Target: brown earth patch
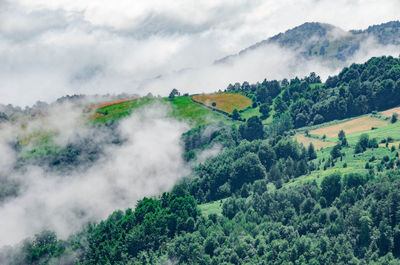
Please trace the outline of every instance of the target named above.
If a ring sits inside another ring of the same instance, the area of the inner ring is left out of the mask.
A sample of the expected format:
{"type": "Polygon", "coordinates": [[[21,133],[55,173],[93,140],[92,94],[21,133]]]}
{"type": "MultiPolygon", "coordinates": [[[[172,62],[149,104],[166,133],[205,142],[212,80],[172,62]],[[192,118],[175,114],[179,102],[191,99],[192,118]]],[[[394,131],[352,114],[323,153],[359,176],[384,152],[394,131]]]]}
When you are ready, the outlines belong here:
{"type": "Polygon", "coordinates": [[[308,137],[302,134],[296,134],[294,137],[294,138],[299,144],[303,144],[303,146],[308,147],[310,144],[311,143],[313,144],[315,149],[318,150],[325,149],[323,148],[329,147],[335,145],[335,143],[321,140],[310,137],[308,137]]]}
{"type": "Polygon", "coordinates": [[[126,99],[116,100],[99,104],[93,105],[87,108],[86,107],[86,111],[90,111],[98,109],[109,106],[121,103],[131,101],[139,99],[137,98],[128,98],[126,99]]]}
{"type": "Polygon", "coordinates": [[[383,114],[386,117],[390,117],[388,118],[392,117],[392,114],[396,113],[400,115],[400,107],[395,107],[397,108],[393,108],[382,112],[382,116],[383,114]]]}
{"type": "Polygon", "coordinates": [[[322,136],[325,135],[332,138],[337,136],[340,130],[343,130],[347,134],[355,133],[358,132],[371,130],[372,127],[377,128],[382,127],[387,125],[388,123],[379,119],[367,116],[362,117],[358,118],[348,121],[330,126],[317,129],[310,131],[310,134],[318,135],[322,136]]]}

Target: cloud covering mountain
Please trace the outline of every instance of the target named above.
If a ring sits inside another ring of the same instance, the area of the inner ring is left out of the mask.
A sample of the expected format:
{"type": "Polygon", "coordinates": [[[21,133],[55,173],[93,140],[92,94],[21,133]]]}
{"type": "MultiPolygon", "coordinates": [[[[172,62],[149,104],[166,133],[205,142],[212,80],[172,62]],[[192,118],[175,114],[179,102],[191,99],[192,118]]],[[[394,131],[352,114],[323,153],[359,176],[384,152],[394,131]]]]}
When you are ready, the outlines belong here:
{"type": "Polygon", "coordinates": [[[239,51],[263,39],[308,21],[326,22],[340,27],[346,30],[364,28],[370,25],[398,19],[399,2],[394,0],[380,1],[365,0],[353,1],[342,0],[334,2],[309,0],[263,1],[240,0],[236,1],[147,1],[143,2],[123,0],[116,3],[107,1],[53,1],[1,0],[0,5],[0,95],[1,103],[11,103],[19,105],[33,104],[37,100],[51,101],[66,94],[120,93],[124,92],[145,94],[150,91],[166,95],[173,87],[189,91],[211,91],[225,87],[229,82],[251,80],[252,76],[272,78],[288,75],[302,74],[291,66],[280,70],[280,75],[274,74],[276,58],[269,59],[269,54],[281,54],[283,59],[291,55],[285,51],[270,50],[264,57],[261,65],[243,60],[221,70],[209,67],[214,60],[239,51]]]}

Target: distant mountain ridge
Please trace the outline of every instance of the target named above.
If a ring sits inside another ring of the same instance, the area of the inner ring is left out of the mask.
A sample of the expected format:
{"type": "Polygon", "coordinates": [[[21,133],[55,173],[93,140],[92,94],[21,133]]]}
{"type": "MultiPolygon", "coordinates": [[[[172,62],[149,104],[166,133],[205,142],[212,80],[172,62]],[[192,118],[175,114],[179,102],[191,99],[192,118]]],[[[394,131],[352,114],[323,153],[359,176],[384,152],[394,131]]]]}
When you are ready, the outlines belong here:
{"type": "Polygon", "coordinates": [[[334,59],[340,61],[344,61],[358,51],[362,42],[372,37],[381,45],[395,45],[400,47],[400,21],[392,21],[383,24],[370,26],[364,30],[354,30],[346,31],[340,28],[330,24],[315,22],[308,22],[262,41],[242,50],[237,54],[227,56],[214,62],[216,63],[226,63],[233,59],[241,56],[250,51],[254,51],[267,45],[274,44],[280,47],[292,50],[298,53],[305,58],[317,57],[316,56],[326,59],[334,59]]]}

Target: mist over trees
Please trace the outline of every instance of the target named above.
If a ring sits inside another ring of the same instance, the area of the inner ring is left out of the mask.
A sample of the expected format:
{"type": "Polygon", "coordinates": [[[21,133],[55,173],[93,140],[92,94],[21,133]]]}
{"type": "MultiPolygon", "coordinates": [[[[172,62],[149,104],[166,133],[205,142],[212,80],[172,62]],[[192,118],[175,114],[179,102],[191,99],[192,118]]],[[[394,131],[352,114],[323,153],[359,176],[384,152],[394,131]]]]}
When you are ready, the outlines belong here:
{"type": "MultiPolygon", "coordinates": [[[[261,116],[272,115],[268,126],[263,126],[263,117],[253,116],[244,121],[237,119],[231,124],[222,122],[194,128],[184,133],[181,138],[185,161],[193,164],[192,173],[176,183],[172,190],[150,198],[141,198],[133,209],[115,210],[106,220],[85,225],[81,231],[62,241],[54,232],[46,230],[24,241],[21,246],[0,254],[0,261],[5,260],[11,264],[52,264],[63,261],[74,264],[161,264],[172,262],[179,264],[398,264],[400,257],[400,199],[399,195],[400,179],[398,155],[383,156],[373,169],[369,164],[377,158],[371,157],[366,158],[365,173],[336,172],[314,177],[309,181],[297,181],[302,177],[319,170],[331,170],[349,148],[352,155],[363,155],[370,149],[379,147],[377,139],[362,134],[356,142],[350,144],[344,131],[339,131],[337,144],[322,158],[312,143],[305,147],[292,139],[292,129],[388,108],[400,103],[397,96],[400,76],[396,74],[400,64],[399,59],[391,57],[373,58],[363,65],[353,64],[338,75],[331,77],[323,84],[315,72],[302,79],[264,81],[256,84],[243,83],[228,86],[227,91],[243,93],[253,99],[254,108],[260,107],[261,116]],[[195,163],[198,153],[216,145],[221,147],[221,152],[199,163],[195,163]],[[200,211],[205,207],[218,210],[205,214],[200,211]],[[360,104],[361,109],[355,109],[354,104],[360,104]]],[[[53,154],[44,154],[32,161],[51,164],[56,170],[80,165],[84,161],[91,164],[101,152],[90,139],[81,139],[76,146],[71,144],[53,154]]],[[[111,145],[124,145],[124,139],[115,131],[116,124],[106,124],[111,145]]]]}

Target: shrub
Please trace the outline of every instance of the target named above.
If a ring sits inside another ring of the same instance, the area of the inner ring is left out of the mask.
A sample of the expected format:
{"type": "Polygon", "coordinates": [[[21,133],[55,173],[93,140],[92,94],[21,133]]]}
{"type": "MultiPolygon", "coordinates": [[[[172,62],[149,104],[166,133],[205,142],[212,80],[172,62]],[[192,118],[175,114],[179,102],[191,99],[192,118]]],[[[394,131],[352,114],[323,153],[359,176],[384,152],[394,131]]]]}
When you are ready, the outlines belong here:
{"type": "Polygon", "coordinates": [[[388,155],[385,155],[382,160],[385,162],[388,162],[390,159],[388,155]]]}
{"type": "Polygon", "coordinates": [[[335,159],[341,156],[341,151],[340,153],[341,147],[338,143],[338,145],[335,145],[331,151],[330,153],[333,159],[335,159]]]}
{"type": "Polygon", "coordinates": [[[393,113],[391,119],[391,123],[393,123],[397,122],[398,118],[398,113],[393,113]]]}

